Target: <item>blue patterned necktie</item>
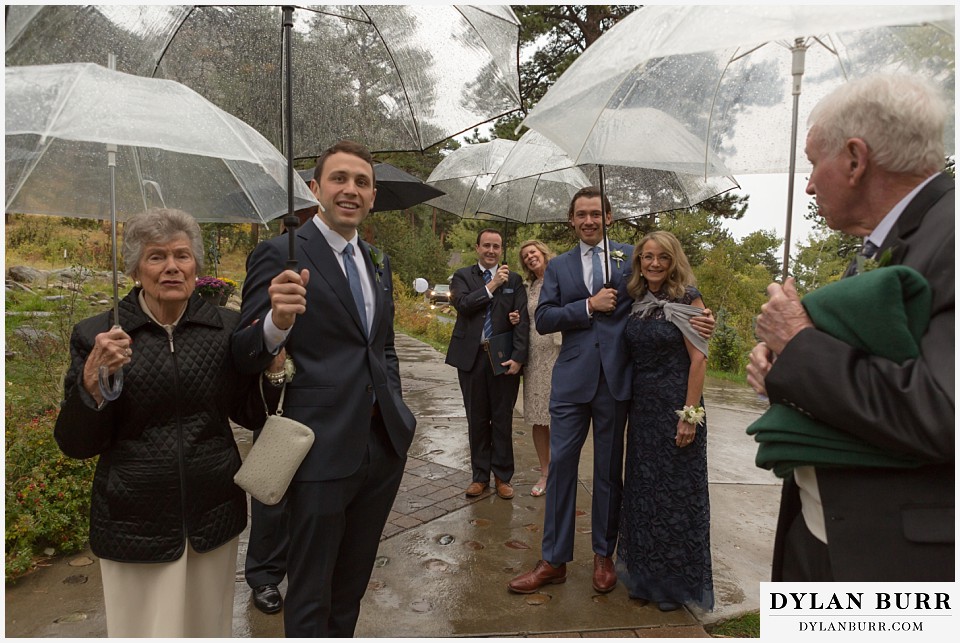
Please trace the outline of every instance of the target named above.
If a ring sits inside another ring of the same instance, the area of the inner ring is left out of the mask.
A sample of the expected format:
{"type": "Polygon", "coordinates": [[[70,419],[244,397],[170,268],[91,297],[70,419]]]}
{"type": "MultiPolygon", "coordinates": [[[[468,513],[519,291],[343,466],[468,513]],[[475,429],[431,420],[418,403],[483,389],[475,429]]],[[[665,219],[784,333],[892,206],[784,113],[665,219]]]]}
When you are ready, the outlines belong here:
{"type": "Polygon", "coordinates": [[[592,277],[593,285],[593,294],[596,294],[603,286],[604,281],[603,276],[603,270],[601,260],[602,249],[599,245],[592,248],[593,257],[592,258],[592,267],[593,273],[592,277]]]}
{"type": "Polygon", "coordinates": [[[365,335],[369,333],[367,322],[366,311],[359,273],[354,258],[354,246],[348,243],[342,253],[344,265],[349,286],[359,313],[360,318],[365,335]]]}
{"type": "MultiPolygon", "coordinates": [[[[491,315],[492,309],[492,298],[486,309],[486,313],[484,321],[482,342],[492,336],[492,319],[491,315]]],[[[489,284],[492,279],[492,272],[487,268],[483,273],[484,283],[489,284]]]]}

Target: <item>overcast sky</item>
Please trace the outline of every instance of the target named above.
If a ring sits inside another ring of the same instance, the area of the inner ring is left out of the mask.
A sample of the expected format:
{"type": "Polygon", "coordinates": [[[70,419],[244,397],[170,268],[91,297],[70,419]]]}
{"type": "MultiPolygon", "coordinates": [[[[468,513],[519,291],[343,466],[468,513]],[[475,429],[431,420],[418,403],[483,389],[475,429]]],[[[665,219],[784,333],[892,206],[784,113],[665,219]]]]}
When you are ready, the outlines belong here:
{"type": "MultiPolygon", "coordinates": [[[[726,223],[727,230],[738,240],[756,230],[774,230],[778,237],[783,238],[785,234],[788,182],[788,174],[761,175],[757,174],[745,174],[734,176],[742,189],[738,192],[750,196],[748,209],[742,220],[726,223]]],[[[799,243],[805,242],[812,227],[804,217],[812,197],[805,194],[807,174],[798,172],[795,176],[791,239],[791,255],[795,254],[799,243]]]]}

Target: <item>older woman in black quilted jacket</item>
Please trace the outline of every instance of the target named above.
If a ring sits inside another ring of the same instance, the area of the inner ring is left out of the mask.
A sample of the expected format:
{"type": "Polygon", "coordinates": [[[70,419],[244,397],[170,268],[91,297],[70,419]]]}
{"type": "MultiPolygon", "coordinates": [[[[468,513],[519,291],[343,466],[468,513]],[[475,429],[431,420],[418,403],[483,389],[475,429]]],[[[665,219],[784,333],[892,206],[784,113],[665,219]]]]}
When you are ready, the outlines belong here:
{"type": "Polygon", "coordinates": [[[262,403],[250,377],[238,375],[231,358],[230,339],[239,319],[238,313],[205,302],[193,292],[203,258],[200,228],[190,214],[170,209],[140,213],[125,224],[123,246],[126,274],[136,279],[136,286],[119,304],[120,328],[111,328],[111,313],[103,313],[76,324],[71,341],[71,365],[65,380],[65,394],[54,437],[65,455],[80,458],[99,456],[92,492],[90,540],[93,553],[100,556],[109,636],[230,637],[238,540],[246,524],[245,494],[231,480],[242,462],[227,417],[247,426],[263,422],[262,403]],[[103,365],[112,373],[123,368],[123,391],[115,401],[105,401],[98,385],[98,370],[103,365]]]}

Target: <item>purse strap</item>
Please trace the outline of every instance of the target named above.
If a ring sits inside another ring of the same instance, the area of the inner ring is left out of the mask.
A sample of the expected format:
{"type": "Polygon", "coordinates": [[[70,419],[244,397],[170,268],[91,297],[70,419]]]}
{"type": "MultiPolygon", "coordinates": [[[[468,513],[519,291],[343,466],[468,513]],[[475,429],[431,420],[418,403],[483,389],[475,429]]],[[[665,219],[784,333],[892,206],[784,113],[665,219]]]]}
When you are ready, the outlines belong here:
{"type": "MultiPolygon", "coordinates": [[[[285,392],[286,382],[284,381],[276,411],[273,415],[282,416],[283,414],[283,403],[285,392]]],[[[261,394],[261,398],[264,404],[265,410],[267,416],[271,415],[268,404],[267,404],[263,387],[263,377],[262,374],[259,378],[259,385],[261,394]]]]}

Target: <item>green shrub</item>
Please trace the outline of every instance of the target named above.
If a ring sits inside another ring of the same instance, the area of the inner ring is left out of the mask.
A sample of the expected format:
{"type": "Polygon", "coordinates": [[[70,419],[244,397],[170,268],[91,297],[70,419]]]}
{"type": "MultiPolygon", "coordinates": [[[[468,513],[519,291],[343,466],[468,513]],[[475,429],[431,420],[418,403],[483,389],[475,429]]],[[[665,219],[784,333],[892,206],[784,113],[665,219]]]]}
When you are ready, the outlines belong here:
{"type": "Polygon", "coordinates": [[[18,217],[18,226],[7,226],[6,245],[16,247],[32,244],[41,246],[56,235],[54,234],[58,225],[58,219],[44,216],[30,216],[28,217],[18,217]]]}
{"type": "Polygon", "coordinates": [[[91,485],[97,459],[79,460],[66,457],[60,451],[53,437],[53,428],[58,410],[52,407],[33,417],[18,416],[8,405],[5,415],[5,578],[9,582],[31,569],[38,557],[81,551],[88,540],[91,485]]]}
{"type": "MultiPolygon", "coordinates": [[[[59,301],[46,301],[43,294],[11,291],[6,294],[7,311],[45,311],[54,313],[48,317],[10,317],[5,329],[6,347],[14,354],[6,360],[5,419],[5,578],[10,581],[30,570],[39,557],[76,552],[83,548],[88,538],[90,493],[96,460],[76,461],[63,455],[53,439],[53,429],[63,391],[62,379],[69,361],[69,338],[74,324],[91,312],[83,294],[74,289],[60,288],[39,291],[64,295],[59,301]],[[16,332],[28,325],[32,332],[16,332]]],[[[81,270],[77,267],[73,287],[79,283],[81,270]]],[[[97,287],[91,284],[84,289],[97,287]]]]}
{"type": "Polygon", "coordinates": [[[717,319],[713,336],[710,343],[708,367],[717,371],[722,371],[734,374],[742,374],[745,368],[747,356],[744,347],[744,343],[735,327],[730,324],[727,311],[721,307],[717,314],[717,319]]]}
{"type": "Polygon", "coordinates": [[[438,318],[438,312],[449,318],[456,318],[456,313],[452,306],[445,306],[438,309],[433,309],[426,303],[421,295],[415,293],[407,286],[401,282],[394,281],[396,310],[395,319],[396,330],[412,336],[425,342],[445,353],[449,344],[453,328],[453,321],[443,321],[438,318]]]}

